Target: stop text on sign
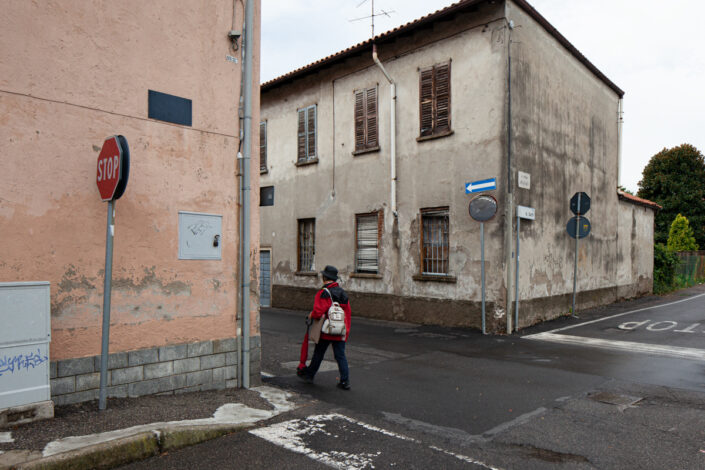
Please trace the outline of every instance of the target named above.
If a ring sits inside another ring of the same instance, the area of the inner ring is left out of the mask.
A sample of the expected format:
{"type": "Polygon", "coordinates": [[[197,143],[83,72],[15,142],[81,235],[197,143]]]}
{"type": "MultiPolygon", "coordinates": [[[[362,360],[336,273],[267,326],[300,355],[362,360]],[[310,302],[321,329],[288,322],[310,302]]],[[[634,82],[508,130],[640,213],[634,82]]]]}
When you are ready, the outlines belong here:
{"type": "Polygon", "coordinates": [[[98,161],[98,168],[97,181],[110,180],[114,179],[118,177],[119,167],[119,155],[115,155],[111,157],[103,158],[98,161]]]}

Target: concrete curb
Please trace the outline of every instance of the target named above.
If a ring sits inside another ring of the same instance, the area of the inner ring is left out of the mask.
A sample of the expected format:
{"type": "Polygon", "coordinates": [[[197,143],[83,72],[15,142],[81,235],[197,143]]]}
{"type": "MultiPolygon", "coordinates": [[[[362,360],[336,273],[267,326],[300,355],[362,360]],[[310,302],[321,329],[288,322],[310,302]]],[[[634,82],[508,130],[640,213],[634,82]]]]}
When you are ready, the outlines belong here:
{"type": "Polygon", "coordinates": [[[175,425],[144,432],[102,443],[89,446],[79,449],[45,457],[32,458],[38,454],[32,451],[25,454],[29,460],[10,464],[0,464],[0,470],[16,469],[21,470],[73,470],[108,469],[153,457],[163,452],[193,445],[255,426],[249,423],[235,425],[181,426],[175,425]]]}

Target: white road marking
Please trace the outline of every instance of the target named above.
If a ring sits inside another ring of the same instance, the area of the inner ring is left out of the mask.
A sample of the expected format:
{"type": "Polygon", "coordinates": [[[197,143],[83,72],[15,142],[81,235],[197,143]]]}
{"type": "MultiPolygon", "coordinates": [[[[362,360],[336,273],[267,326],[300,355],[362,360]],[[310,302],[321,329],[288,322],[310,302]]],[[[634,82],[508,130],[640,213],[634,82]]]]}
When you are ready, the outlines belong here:
{"type": "Polygon", "coordinates": [[[668,346],[653,344],[600,339],[594,338],[569,335],[556,334],[548,332],[525,336],[525,339],[545,341],[566,344],[580,345],[608,349],[640,353],[652,354],[683,359],[705,361],[705,350],[673,346],[668,346]]]}
{"type": "Polygon", "coordinates": [[[270,373],[263,371],[261,371],[261,376],[265,378],[270,378],[274,377],[274,375],[270,373]]]}
{"type": "MultiPolygon", "coordinates": [[[[554,333],[595,323],[623,316],[648,310],[657,309],[693,300],[697,298],[705,296],[705,293],[703,293],[684,299],[668,303],[634,310],[597,319],[590,321],[564,327],[549,331],[548,333],[554,333]]],[[[529,338],[536,335],[527,335],[523,338],[529,338]]]]}
{"type": "MultiPolygon", "coordinates": [[[[616,318],[635,313],[662,308],[689,301],[705,296],[703,293],[685,299],[658,305],[629,311],[614,315],[560,328],[546,332],[523,336],[523,339],[535,340],[577,345],[632,352],[651,354],[678,358],[705,361],[705,350],[690,348],[643,343],[610,340],[561,334],[556,333],[616,318]]],[[[619,325],[619,329],[631,330],[651,322],[651,320],[633,322],[626,322],[619,325]]],[[[673,325],[666,328],[651,329],[651,331],[665,331],[675,327],[678,323],[669,321],[659,323],[669,323],[673,325]]]]}
{"type": "Polygon", "coordinates": [[[15,441],[12,437],[12,433],[10,432],[0,432],[0,443],[11,443],[15,441]]]}
{"type": "MultiPolygon", "coordinates": [[[[315,450],[306,446],[303,437],[319,433],[329,436],[333,436],[325,429],[325,423],[335,420],[343,420],[372,431],[394,438],[421,445],[425,445],[419,440],[377,427],[336,413],[310,416],[304,419],[296,419],[279,423],[266,427],[255,429],[248,432],[267,441],[291,451],[301,454],[333,468],[342,469],[361,470],[367,468],[374,468],[374,459],[382,455],[382,451],[354,454],[333,449],[328,451],[315,450]]],[[[435,446],[428,446],[428,448],[445,454],[466,462],[481,466],[490,470],[501,470],[470,457],[454,453],[435,446]]]]}
{"type": "Polygon", "coordinates": [[[160,429],[167,427],[172,428],[196,426],[253,424],[261,420],[269,419],[297,407],[288,399],[294,396],[290,393],[270,387],[263,386],[251,389],[256,391],[273,406],[274,410],[263,410],[250,408],[240,403],[225,404],[218,408],[212,418],[166,422],[159,422],[136,426],[130,428],[82,436],[72,436],[48,443],[42,452],[45,457],[133,435],[144,432],[151,432],[160,433],[160,429]]]}

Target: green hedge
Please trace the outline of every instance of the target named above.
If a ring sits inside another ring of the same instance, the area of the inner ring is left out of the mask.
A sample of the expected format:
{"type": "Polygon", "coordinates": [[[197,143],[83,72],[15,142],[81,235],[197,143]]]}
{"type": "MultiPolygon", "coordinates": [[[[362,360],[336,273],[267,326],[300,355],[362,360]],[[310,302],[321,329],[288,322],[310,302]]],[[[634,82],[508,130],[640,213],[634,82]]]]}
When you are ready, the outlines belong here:
{"type": "Polygon", "coordinates": [[[681,261],[675,253],[671,251],[663,244],[659,243],[654,246],[654,284],[653,289],[655,294],[660,294],[668,292],[676,288],[676,271],[681,261]]]}

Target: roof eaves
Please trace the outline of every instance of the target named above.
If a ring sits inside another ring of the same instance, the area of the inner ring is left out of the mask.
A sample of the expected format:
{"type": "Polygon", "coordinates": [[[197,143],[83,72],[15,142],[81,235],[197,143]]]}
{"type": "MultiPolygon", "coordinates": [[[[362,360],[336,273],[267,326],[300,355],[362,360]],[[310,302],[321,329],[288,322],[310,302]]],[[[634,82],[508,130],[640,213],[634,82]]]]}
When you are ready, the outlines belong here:
{"type": "Polygon", "coordinates": [[[618,197],[619,199],[636,205],[639,205],[650,208],[656,211],[662,209],[662,206],[656,203],[625,192],[617,189],[618,197]]]}
{"type": "MultiPolygon", "coordinates": [[[[261,84],[260,90],[264,92],[284,83],[295,79],[308,73],[312,73],[317,69],[345,58],[365,49],[373,44],[389,40],[408,31],[457,12],[486,0],[462,0],[444,8],[407,23],[375,37],[328,56],[310,64],[299,68],[261,84]]],[[[582,63],[597,77],[615,92],[621,99],[625,92],[610,80],[593,64],[535,9],[525,0],[507,0],[515,3],[536,21],[577,59],[582,63]]]]}

